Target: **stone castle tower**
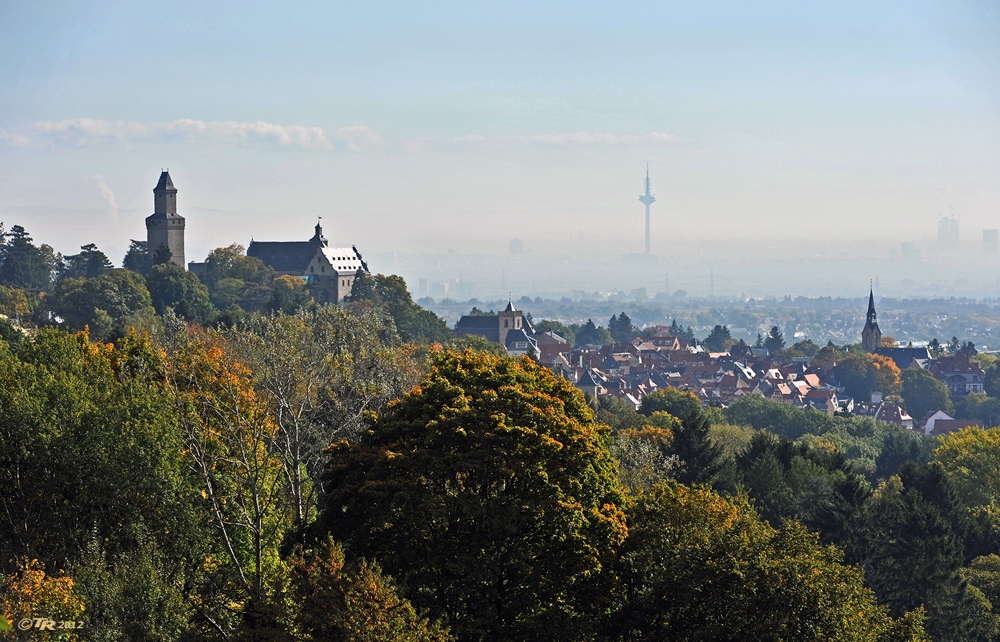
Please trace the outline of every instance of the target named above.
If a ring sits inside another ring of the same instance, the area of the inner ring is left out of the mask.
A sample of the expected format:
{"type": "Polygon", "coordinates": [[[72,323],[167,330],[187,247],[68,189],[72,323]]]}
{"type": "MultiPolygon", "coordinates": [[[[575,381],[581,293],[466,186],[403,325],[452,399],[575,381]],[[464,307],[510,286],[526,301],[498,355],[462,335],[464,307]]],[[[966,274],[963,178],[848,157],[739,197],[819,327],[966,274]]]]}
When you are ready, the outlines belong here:
{"type": "Polygon", "coordinates": [[[154,254],[161,245],[166,246],[171,252],[170,262],[185,268],[184,238],[185,218],[177,214],[176,205],[176,190],[167,171],[163,171],[154,190],[154,213],[146,218],[147,238],[147,249],[150,254],[154,254]]]}
{"type": "Polygon", "coordinates": [[[873,291],[870,291],[869,305],[868,307],[866,324],[862,332],[862,346],[866,353],[875,353],[881,346],[881,332],[876,320],[877,316],[874,303],[873,295],[873,291]]]}

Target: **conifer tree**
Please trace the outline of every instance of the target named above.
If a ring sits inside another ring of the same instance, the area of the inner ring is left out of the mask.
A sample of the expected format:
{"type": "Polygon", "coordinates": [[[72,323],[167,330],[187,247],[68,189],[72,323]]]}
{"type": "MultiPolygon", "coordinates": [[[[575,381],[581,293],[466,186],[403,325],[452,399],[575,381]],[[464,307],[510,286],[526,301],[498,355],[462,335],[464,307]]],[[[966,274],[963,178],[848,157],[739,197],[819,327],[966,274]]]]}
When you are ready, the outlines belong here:
{"type": "Polygon", "coordinates": [[[723,447],[713,444],[709,438],[710,422],[707,416],[699,407],[682,418],[680,427],[676,431],[671,446],[671,454],[677,456],[680,461],[680,469],[675,478],[681,483],[689,485],[694,484],[713,484],[723,467],[724,459],[723,447]]]}

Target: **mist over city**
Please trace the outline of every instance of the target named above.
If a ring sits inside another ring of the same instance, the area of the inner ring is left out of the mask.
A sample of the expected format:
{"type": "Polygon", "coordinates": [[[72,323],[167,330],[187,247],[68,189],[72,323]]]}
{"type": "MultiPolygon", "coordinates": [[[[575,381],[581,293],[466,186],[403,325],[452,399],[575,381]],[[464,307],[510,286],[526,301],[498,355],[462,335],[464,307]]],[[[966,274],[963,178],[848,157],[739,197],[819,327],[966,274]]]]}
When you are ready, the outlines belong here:
{"type": "Polygon", "coordinates": [[[1000,6],[993,0],[849,2],[261,2],[0,2],[0,639],[163,642],[625,642],[722,640],[884,642],[1000,642],[1000,6]]]}

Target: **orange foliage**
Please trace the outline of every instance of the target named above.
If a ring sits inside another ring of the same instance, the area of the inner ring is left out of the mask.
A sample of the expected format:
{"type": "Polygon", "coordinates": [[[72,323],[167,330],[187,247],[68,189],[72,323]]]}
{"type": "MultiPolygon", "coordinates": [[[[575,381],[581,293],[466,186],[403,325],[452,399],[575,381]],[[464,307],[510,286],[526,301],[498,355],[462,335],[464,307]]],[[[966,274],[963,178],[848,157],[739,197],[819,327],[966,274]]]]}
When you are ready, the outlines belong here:
{"type": "Polygon", "coordinates": [[[46,574],[43,565],[37,560],[22,559],[17,561],[17,567],[14,573],[4,578],[0,589],[0,611],[15,628],[20,620],[27,618],[43,618],[56,621],[57,630],[49,631],[34,628],[30,629],[33,640],[63,639],[76,640],[80,638],[74,633],[66,633],[68,627],[62,624],[72,622],[77,623],[84,610],[83,598],[73,592],[74,581],[68,577],[53,577],[46,574]]]}

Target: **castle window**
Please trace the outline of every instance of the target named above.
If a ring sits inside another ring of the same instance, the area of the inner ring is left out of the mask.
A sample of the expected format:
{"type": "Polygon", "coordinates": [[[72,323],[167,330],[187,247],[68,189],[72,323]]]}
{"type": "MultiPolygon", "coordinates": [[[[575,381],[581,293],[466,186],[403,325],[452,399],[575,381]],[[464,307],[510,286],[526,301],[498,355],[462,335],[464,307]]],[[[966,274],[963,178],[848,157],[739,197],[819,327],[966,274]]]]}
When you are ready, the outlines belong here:
{"type": "Polygon", "coordinates": [[[310,273],[314,273],[314,266],[310,266],[310,273]]]}
{"type": "Polygon", "coordinates": [[[509,325],[509,324],[508,320],[505,320],[504,322],[504,326],[506,329],[509,325]]]}
{"type": "Polygon", "coordinates": [[[321,266],[321,272],[325,273],[325,266],[321,266]]]}

